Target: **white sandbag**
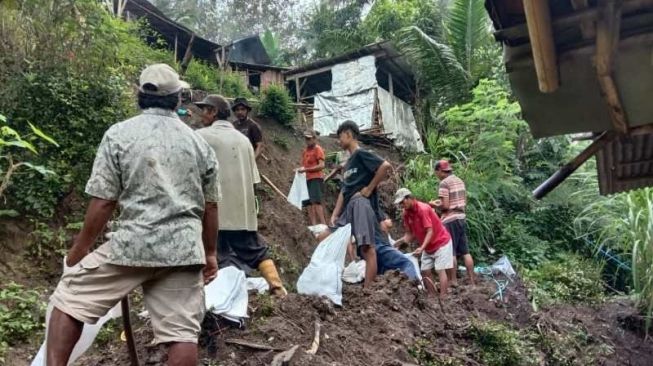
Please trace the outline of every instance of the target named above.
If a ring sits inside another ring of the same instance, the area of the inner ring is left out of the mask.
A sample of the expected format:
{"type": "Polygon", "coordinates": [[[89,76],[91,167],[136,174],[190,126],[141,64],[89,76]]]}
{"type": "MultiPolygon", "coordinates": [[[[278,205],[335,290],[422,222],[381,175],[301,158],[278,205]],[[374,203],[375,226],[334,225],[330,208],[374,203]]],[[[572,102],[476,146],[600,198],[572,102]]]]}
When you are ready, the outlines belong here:
{"type": "Polygon", "coordinates": [[[363,281],[365,277],[366,262],[363,260],[358,261],[353,261],[344,269],[342,277],[342,281],[349,283],[358,283],[363,281]]]}
{"type": "Polygon", "coordinates": [[[301,210],[302,208],[302,202],[309,199],[308,189],[307,184],[306,178],[306,174],[297,172],[296,171],[295,176],[287,198],[289,203],[301,210]]]}
{"type": "MultiPolygon", "coordinates": [[[[120,303],[118,303],[104,316],[99,319],[95,324],[84,324],[82,333],[71,354],[68,365],[70,365],[88,350],[93,343],[103,325],[108,321],[122,316],[120,305],[120,303]]],[[[46,350],[47,336],[50,317],[54,307],[51,303],[49,303],[46,312],[46,328],[45,332],[46,336],[38,352],[32,361],[31,366],[46,366],[46,350]]],[[[77,265],[69,268],[66,264],[67,257],[64,257],[63,262],[63,274],[67,273],[75,269],[77,265]]]]}
{"type": "Polygon", "coordinates": [[[245,273],[236,267],[230,266],[219,270],[217,278],[205,287],[205,298],[206,308],[216,314],[223,315],[230,318],[247,318],[247,313],[248,297],[245,273]]]}
{"type": "Polygon", "coordinates": [[[312,234],[317,237],[319,234],[327,230],[328,228],[328,226],[324,224],[316,224],[318,225],[308,226],[309,232],[310,230],[312,234]]]}
{"type": "Polygon", "coordinates": [[[256,290],[259,294],[262,294],[268,291],[269,291],[269,285],[267,281],[263,278],[261,277],[248,277],[247,280],[247,290],[250,291],[256,290]]]}
{"type": "Polygon", "coordinates": [[[412,253],[403,253],[404,256],[410,260],[414,267],[417,274],[417,278],[420,282],[422,279],[419,263],[416,256],[412,253]]]}
{"type": "Polygon", "coordinates": [[[495,272],[500,272],[510,278],[516,275],[516,273],[510,262],[506,256],[502,256],[501,258],[494,263],[491,267],[492,271],[495,272]]]}
{"type": "Polygon", "coordinates": [[[337,230],[319,244],[312,256],[309,264],[304,270],[299,278],[297,285],[298,293],[310,295],[325,296],[338,305],[342,305],[342,281],[341,277],[343,270],[347,247],[351,234],[351,226],[348,224],[337,230]]]}

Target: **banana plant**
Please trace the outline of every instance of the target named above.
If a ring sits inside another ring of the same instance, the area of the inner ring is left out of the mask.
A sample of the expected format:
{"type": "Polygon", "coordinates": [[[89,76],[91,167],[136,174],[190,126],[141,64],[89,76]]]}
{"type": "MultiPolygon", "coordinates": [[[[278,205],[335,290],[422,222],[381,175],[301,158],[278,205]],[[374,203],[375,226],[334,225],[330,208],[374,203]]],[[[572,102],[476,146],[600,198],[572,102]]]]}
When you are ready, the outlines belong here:
{"type": "MultiPolygon", "coordinates": [[[[5,162],[0,164],[0,198],[2,198],[11,181],[12,176],[21,168],[31,169],[45,176],[56,174],[44,166],[32,164],[28,161],[18,161],[17,158],[21,158],[27,154],[39,155],[35,145],[6,124],[8,119],[0,113],[0,160],[5,162]]],[[[32,133],[29,137],[42,140],[58,147],[58,143],[53,139],[31,123],[28,123],[32,133]]],[[[0,216],[11,216],[15,215],[15,211],[7,210],[0,210],[0,216]]]]}

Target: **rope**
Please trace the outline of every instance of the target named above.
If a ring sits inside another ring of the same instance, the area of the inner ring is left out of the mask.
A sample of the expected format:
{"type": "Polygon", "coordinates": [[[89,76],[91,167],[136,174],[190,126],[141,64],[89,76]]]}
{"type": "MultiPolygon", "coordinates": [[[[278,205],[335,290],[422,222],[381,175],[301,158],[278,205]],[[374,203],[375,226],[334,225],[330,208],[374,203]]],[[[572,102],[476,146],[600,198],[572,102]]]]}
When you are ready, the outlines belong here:
{"type": "Polygon", "coordinates": [[[474,271],[478,272],[477,273],[491,280],[496,284],[497,288],[496,292],[489,298],[493,299],[497,297],[503,302],[504,300],[504,293],[509,283],[509,280],[497,280],[494,276],[492,269],[488,267],[480,267],[474,271]]]}

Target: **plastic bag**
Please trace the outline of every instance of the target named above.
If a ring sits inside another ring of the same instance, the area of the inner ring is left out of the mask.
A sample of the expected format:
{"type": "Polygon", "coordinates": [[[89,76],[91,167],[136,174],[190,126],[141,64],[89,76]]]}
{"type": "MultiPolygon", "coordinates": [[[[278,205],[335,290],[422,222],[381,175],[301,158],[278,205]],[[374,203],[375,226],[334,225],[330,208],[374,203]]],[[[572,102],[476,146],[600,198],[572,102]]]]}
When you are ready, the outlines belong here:
{"type": "Polygon", "coordinates": [[[296,172],[295,175],[292,186],[291,187],[287,199],[289,203],[301,210],[303,201],[308,200],[309,198],[308,190],[305,173],[296,172]]]}
{"type": "Polygon", "coordinates": [[[205,287],[205,298],[206,308],[214,313],[233,320],[239,320],[247,317],[248,294],[247,289],[247,283],[244,272],[234,266],[230,266],[219,270],[217,278],[205,287]]]}
{"type": "Polygon", "coordinates": [[[260,294],[262,294],[269,290],[269,285],[267,281],[263,278],[261,277],[248,277],[247,280],[247,290],[250,291],[255,290],[260,294]]]}
{"type": "Polygon", "coordinates": [[[338,305],[342,305],[342,276],[347,247],[351,234],[351,225],[347,224],[337,230],[319,244],[312,256],[309,264],[304,270],[299,278],[297,285],[298,293],[310,295],[325,296],[338,305]]]}
{"type": "Polygon", "coordinates": [[[358,283],[364,280],[365,276],[366,263],[363,259],[359,261],[353,261],[344,269],[342,277],[342,281],[349,283],[358,283]]]}
{"type": "Polygon", "coordinates": [[[516,275],[516,273],[513,268],[510,262],[506,256],[502,256],[501,258],[494,263],[491,267],[492,271],[495,272],[500,272],[510,278],[516,275]]]}
{"type": "MultiPolygon", "coordinates": [[[[104,316],[97,321],[96,324],[84,324],[82,333],[71,354],[68,365],[72,364],[90,348],[103,325],[108,321],[122,316],[120,305],[120,303],[118,303],[104,316]]],[[[46,366],[46,349],[47,337],[43,342],[37,354],[32,361],[31,366],[46,366]]],[[[49,304],[46,311],[46,329],[45,333],[47,336],[47,327],[53,309],[53,305],[49,304]]],[[[71,271],[74,267],[69,267],[65,265],[66,261],[66,257],[64,257],[64,273],[71,271]]]]}

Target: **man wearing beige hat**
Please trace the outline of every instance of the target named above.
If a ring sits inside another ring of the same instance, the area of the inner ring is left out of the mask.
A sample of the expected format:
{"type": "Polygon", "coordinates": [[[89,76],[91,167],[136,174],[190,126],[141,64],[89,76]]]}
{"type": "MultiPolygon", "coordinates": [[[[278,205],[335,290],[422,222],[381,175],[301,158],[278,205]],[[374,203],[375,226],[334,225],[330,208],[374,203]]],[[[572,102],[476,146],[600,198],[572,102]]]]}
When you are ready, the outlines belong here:
{"type": "Polygon", "coordinates": [[[218,163],[211,147],[180,120],[174,112],[178,105],[180,91],[188,86],[169,65],[162,64],[147,66],[140,76],[138,103],[142,111],[140,115],[114,125],[107,130],[99,146],[86,191],[91,197],[83,226],[65,260],[66,269],[50,300],[54,308],[49,323],[47,337],[47,366],[65,366],[86,322],[93,324],[136,287],[142,287],[145,305],[151,317],[155,342],[169,344],[168,365],[197,365],[197,342],[205,310],[203,286],[217,277],[216,240],[220,191],[218,183],[218,163]],[[116,206],[120,206],[120,215],[107,242],[91,252],[92,245],[111,217],[116,206]]]}
{"type": "Polygon", "coordinates": [[[224,199],[221,203],[220,220],[217,246],[220,259],[220,268],[233,265],[244,270],[257,269],[270,285],[271,293],[282,298],[287,294],[273,261],[270,257],[268,247],[258,232],[258,226],[253,185],[261,182],[255,159],[254,150],[248,138],[240,132],[227,120],[230,115],[229,104],[221,95],[209,95],[202,101],[195,104],[202,109],[201,118],[205,127],[195,132],[205,139],[214,150],[220,165],[221,172],[219,180],[224,199]]]}

